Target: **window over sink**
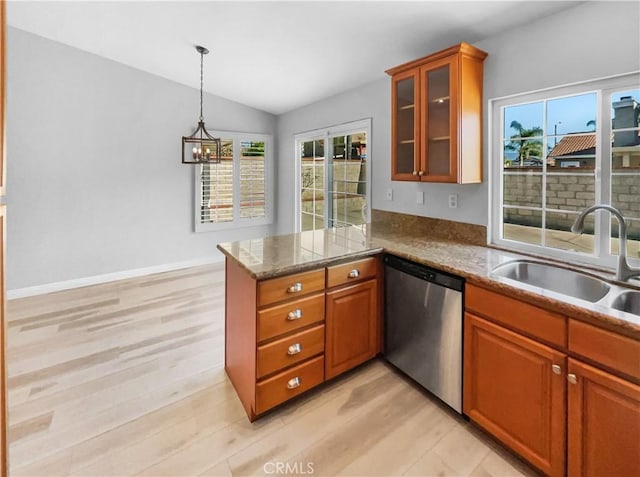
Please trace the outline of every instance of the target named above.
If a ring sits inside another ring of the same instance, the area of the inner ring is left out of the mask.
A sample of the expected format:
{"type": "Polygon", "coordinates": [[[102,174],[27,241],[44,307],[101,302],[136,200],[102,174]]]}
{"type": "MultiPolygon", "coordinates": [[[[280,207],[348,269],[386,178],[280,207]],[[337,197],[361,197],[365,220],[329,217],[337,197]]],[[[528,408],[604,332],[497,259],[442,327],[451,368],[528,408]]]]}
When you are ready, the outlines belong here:
{"type": "Polygon", "coordinates": [[[628,255],[631,260],[640,258],[640,73],[624,75],[490,100],[491,125],[490,147],[492,191],[491,196],[491,241],[496,244],[525,251],[539,252],[560,258],[576,259],[588,263],[612,267],[615,263],[619,242],[617,221],[606,212],[588,215],[583,235],[573,234],[569,229],[582,210],[595,204],[609,204],[621,211],[627,221],[628,255]]]}

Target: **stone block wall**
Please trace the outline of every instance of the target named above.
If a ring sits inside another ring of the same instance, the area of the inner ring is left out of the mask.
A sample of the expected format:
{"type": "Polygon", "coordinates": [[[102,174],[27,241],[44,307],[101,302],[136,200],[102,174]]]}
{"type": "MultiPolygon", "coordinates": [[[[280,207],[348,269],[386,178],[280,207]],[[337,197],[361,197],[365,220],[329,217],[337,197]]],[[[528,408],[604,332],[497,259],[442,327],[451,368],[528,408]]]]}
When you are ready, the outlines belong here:
{"type": "MultiPolygon", "coordinates": [[[[547,174],[546,206],[547,210],[546,228],[568,231],[577,216],[561,212],[553,212],[553,209],[580,211],[589,206],[595,204],[595,178],[592,170],[567,175],[547,174]]],[[[622,174],[616,175],[614,170],[611,186],[612,205],[621,211],[627,220],[629,238],[636,240],[640,239],[640,174],[622,174]]],[[[513,206],[542,207],[542,175],[524,174],[505,174],[504,179],[504,204],[513,206]]],[[[541,210],[516,209],[505,209],[504,223],[508,223],[540,227],[542,222],[541,210]]],[[[585,233],[593,233],[593,223],[590,219],[585,225],[585,233]]],[[[617,236],[617,223],[614,218],[613,236],[617,236]]]]}

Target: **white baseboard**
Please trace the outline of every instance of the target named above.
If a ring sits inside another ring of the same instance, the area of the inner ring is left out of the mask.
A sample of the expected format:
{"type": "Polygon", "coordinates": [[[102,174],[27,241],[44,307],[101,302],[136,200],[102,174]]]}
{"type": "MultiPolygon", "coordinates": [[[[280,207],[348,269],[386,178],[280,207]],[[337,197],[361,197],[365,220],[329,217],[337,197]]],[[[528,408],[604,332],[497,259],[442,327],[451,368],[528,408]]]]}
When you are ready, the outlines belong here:
{"type": "Polygon", "coordinates": [[[57,282],[11,290],[7,290],[6,296],[8,300],[33,296],[109,282],[159,273],[187,268],[204,265],[218,263],[223,263],[225,256],[221,255],[203,259],[197,259],[160,265],[93,276],[57,282]]]}

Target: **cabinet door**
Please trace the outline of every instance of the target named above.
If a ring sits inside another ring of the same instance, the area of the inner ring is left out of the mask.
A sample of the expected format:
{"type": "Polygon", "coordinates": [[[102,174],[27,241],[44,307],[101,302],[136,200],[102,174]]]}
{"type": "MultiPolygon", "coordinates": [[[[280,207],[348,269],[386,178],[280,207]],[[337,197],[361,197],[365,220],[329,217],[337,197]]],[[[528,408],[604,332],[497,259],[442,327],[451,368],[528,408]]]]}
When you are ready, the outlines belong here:
{"type": "Polygon", "coordinates": [[[468,313],[465,314],[464,351],[464,385],[463,410],[470,418],[548,475],[559,476],[564,475],[566,427],[565,404],[566,382],[564,370],[566,358],[564,354],[468,313]]]}
{"type": "Polygon", "coordinates": [[[421,91],[421,120],[422,124],[421,133],[422,160],[420,169],[418,173],[422,180],[432,182],[457,182],[458,170],[457,150],[458,140],[458,55],[453,55],[431,63],[422,67],[420,71],[421,91]]]}
{"type": "Polygon", "coordinates": [[[568,476],[640,476],[640,386],[634,384],[570,358],[569,362],[568,409],[568,476]]]}
{"type": "Polygon", "coordinates": [[[325,330],[326,334],[325,357],[325,379],[329,379],[362,363],[375,356],[377,352],[377,280],[373,279],[359,284],[341,288],[326,293],[326,315],[325,330]]]}
{"type": "Polygon", "coordinates": [[[419,139],[419,117],[418,113],[419,101],[419,79],[418,70],[415,69],[393,76],[392,81],[392,180],[418,180],[418,173],[420,148],[419,139]]]}

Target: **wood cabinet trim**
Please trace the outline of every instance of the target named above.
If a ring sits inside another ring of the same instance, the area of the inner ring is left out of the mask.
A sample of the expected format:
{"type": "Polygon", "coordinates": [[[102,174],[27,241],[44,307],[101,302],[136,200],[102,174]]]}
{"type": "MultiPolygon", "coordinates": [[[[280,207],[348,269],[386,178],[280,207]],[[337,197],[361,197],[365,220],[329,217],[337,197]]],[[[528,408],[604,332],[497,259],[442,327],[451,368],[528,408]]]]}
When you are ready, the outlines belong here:
{"type": "Polygon", "coordinates": [[[483,61],[489,54],[465,42],[463,42],[458,44],[426,56],[397,66],[386,70],[385,73],[391,76],[419,67],[426,63],[432,62],[448,56],[459,54],[474,58],[478,60],[483,61]]]}
{"type": "Polygon", "coordinates": [[[563,316],[535,306],[514,298],[508,297],[499,293],[466,282],[465,291],[465,307],[469,310],[492,321],[500,323],[506,327],[562,349],[567,349],[567,318],[563,316]]]}
{"type": "Polygon", "coordinates": [[[242,267],[234,260],[227,258],[225,262],[225,370],[231,381],[251,422],[256,418],[255,401],[256,349],[256,309],[257,305],[256,280],[250,277],[242,267]],[[241,292],[242,296],[234,295],[241,292]]]}
{"type": "Polygon", "coordinates": [[[568,344],[569,352],[615,372],[620,373],[632,379],[636,382],[640,382],[640,342],[631,338],[573,319],[569,319],[568,338],[568,344]]]}

